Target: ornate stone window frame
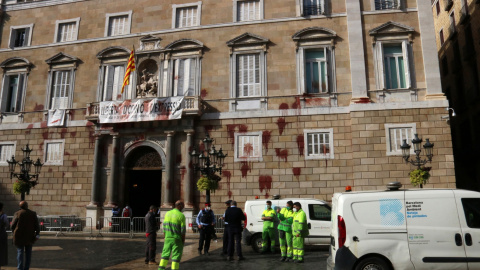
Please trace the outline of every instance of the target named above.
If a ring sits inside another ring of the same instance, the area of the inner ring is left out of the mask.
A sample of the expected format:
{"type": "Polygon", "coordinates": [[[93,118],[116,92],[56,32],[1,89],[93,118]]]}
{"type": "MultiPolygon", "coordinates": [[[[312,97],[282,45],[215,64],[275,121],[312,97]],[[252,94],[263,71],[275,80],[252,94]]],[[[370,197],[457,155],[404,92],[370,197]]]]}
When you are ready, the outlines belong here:
{"type": "Polygon", "coordinates": [[[172,7],[172,29],[180,29],[185,28],[196,27],[201,25],[201,19],[202,11],[201,13],[202,7],[202,1],[198,1],[198,2],[187,3],[183,4],[173,4],[172,7]],[[197,9],[197,25],[193,26],[183,27],[176,27],[177,9],[185,8],[189,8],[187,7],[196,7],[197,9]]]}
{"type": "MultiPolygon", "coordinates": [[[[16,111],[21,112],[24,110],[26,92],[28,83],[28,79],[30,71],[33,66],[31,62],[24,58],[20,57],[12,57],[0,63],[0,66],[3,70],[2,83],[2,89],[0,93],[0,98],[2,109],[3,111],[3,96],[5,92],[6,87],[8,87],[7,82],[7,77],[9,76],[16,75],[23,76],[22,92],[21,101],[21,107],[16,111]]],[[[22,113],[2,113],[1,118],[1,122],[4,123],[8,122],[13,123],[18,122],[22,118],[22,113]]]]}
{"type": "MultiPolygon", "coordinates": [[[[109,37],[110,18],[114,17],[125,16],[126,14],[127,18],[128,25],[127,29],[127,32],[122,35],[126,35],[131,33],[132,19],[132,10],[128,11],[115,13],[108,13],[106,14],[105,27],[104,35],[105,37],[109,37]]],[[[116,36],[122,36],[120,35],[113,35],[116,36]]]]}
{"type": "Polygon", "coordinates": [[[194,96],[200,96],[202,65],[202,60],[205,47],[203,43],[194,39],[180,39],[169,44],[165,47],[160,56],[161,60],[160,67],[159,94],[164,97],[175,96],[174,81],[174,64],[176,59],[185,59],[189,58],[195,60],[196,70],[195,77],[194,96]]]}
{"type": "Polygon", "coordinates": [[[243,111],[262,110],[266,110],[267,96],[267,61],[266,57],[268,50],[269,39],[253,34],[247,32],[227,42],[227,44],[230,48],[230,95],[231,99],[230,104],[230,111],[243,111]],[[237,86],[237,56],[246,54],[259,54],[259,59],[260,93],[258,96],[246,97],[239,97],[237,86]]]}
{"type": "MultiPolygon", "coordinates": [[[[238,15],[238,6],[239,2],[251,1],[253,0],[233,0],[233,22],[247,22],[244,20],[239,20],[238,15]]],[[[263,20],[264,18],[264,0],[256,0],[259,2],[260,8],[259,15],[260,13],[260,18],[257,20],[248,20],[250,21],[254,21],[263,20]]]]}
{"type": "Polygon", "coordinates": [[[31,46],[32,36],[33,32],[34,24],[27,24],[29,25],[11,26],[10,29],[9,40],[8,45],[9,43],[9,48],[13,49],[17,48],[21,48],[31,46]],[[15,37],[14,35],[18,29],[28,29],[28,35],[25,40],[26,43],[25,46],[19,47],[14,47],[15,37]]]}
{"type": "Polygon", "coordinates": [[[234,155],[234,162],[256,161],[263,161],[262,140],[262,132],[260,131],[258,132],[235,132],[234,134],[235,138],[234,155]],[[241,142],[241,137],[244,136],[256,137],[258,141],[258,145],[256,145],[258,154],[260,154],[258,156],[248,157],[239,157],[239,152],[240,154],[239,148],[242,147],[241,142]]]}
{"type": "Polygon", "coordinates": [[[326,129],[308,129],[304,130],[304,138],[305,142],[304,153],[305,160],[319,160],[330,159],[334,159],[334,139],[333,128],[330,128],[326,129]],[[330,149],[329,147],[330,152],[327,154],[309,155],[308,151],[309,135],[314,134],[318,134],[320,133],[325,134],[325,133],[329,135],[329,142],[328,142],[330,149]]]}
{"type": "Polygon", "coordinates": [[[45,102],[47,110],[52,107],[51,101],[53,82],[53,74],[57,71],[70,71],[70,79],[71,85],[70,90],[68,95],[69,99],[68,103],[67,110],[72,108],[74,95],[75,83],[75,74],[78,64],[82,61],[78,58],[61,52],[44,61],[49,65],[48,74],[47,93],[45,102]]]}
{"type": "Polygon", "coordinates": [[[69,41],[60,41],[59,38],[59,33],[60,29],[59,29],[61,24],[70,23],[75,23],[75,28],[76,28],[75,32],[75,36],[73,40],[70,41],[74,41],[78,40],[78,34],[80,21],[80,17],[78,17],[76,18],[64,20],[56,20],[55,25],[55,33],[53,43],[58,43],[71,42],[69,41]]]}
{"type": "Polygon", "coordinates": [[[65,143],[65,139],[60,139],[56,140],[45,140],[44,143],[43,160],[45,161],[44,165],[49,166],[63,166],[64,160],[64,155],[65,143]],[[47,153],[49,144],[60,144],[60,148],[59,152],[62,153],[61,158],[61,160],[57,161],[49,161],[47,158],[47,153]]]}
{"type": "MultiPolygon", "coordinates": [[[[113,47],[108,47],[100,51],[96,56],[100,61],[99,66],[98,76],[97,93],[97,102],[103,101],[104,87],[104,80],[105,76],[106,68],[111,65],[121,65],[123,64],[126,69],[130,53],[131,52],[127,48],[119,46],[111,46],[113,47]]],[[[124,99],[129,99],[133,98],[134,94],[133,94],[135,87],[133,87],[136,83],[136,71],[133,71],[130,78],[130,83],[127,87],[127,93],[124,97],[124,99]]]]}

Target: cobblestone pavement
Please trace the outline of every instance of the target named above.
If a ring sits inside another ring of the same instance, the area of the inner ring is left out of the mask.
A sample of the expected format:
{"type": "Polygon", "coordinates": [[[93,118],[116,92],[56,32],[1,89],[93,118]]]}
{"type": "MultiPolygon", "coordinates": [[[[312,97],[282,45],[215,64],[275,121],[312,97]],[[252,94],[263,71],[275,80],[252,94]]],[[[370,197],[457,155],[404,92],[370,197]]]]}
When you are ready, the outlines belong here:
{"type": "MultiPolygon", "coordinates": [[[[34,245],[31,270],[64,269],[106,269],[111,270],[158,269],[157,265],[144,265],[145,240],[140,238],[131,239],[125,238],[93,238],[71,237],[57,237],[44,236],[34,245]]],[[[243,253],[247,260],[227,262],[225,257],[220,256],[222,246],[221,242],[212,242],[210,256],[197,255],[198,239],[191,238],[186,241],[180,269],[185,270],[191,270],[205,268],[218,270],[225,269],[233,270],[294,269],[326,269],[326,259],[328,255],[328,247],[312,246],[307,249],[304,264],[283,263],[278,261],[279,254],[260,255],[252,251],[251,247],[243,246],[243,253]]],[[[16,270],[16,250],[14,246],[9,244],[9,263],[7,267],[1,269],[16,270]]],[[[163,240],[159,237],[157,244],[157,261],[161,260],[160,255],[163,245],[163,240]]]]}

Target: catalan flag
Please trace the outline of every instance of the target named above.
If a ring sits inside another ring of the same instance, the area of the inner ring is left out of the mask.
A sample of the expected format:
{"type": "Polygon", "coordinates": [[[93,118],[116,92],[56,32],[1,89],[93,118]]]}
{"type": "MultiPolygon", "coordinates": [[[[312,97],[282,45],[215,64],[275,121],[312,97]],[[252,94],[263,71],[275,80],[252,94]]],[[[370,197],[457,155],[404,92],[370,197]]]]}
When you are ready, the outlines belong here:
{"type": "Polygon", "coordinates": [[[123,94],[125,86],[128,85],[129,85],[130,80],[130,76],[133,71],[135,71],[135,55],[134,51],[135,49],[133,48],[130,54],[129,60],[128,61],[126,70],[124,78],[122,87],[121,94],[123,94]]]}

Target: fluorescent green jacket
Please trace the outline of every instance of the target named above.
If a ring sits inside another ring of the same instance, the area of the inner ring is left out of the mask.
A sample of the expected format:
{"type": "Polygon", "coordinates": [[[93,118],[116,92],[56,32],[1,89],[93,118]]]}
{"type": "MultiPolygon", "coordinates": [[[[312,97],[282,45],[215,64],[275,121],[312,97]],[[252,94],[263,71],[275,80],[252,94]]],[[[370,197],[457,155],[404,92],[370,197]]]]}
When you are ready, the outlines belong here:
{"type": "MultiPolygon", "coordinates": [[[[275,218],[276,216],[276,214],[272,207],[270,210],[264,210],[262,214],[262,217],[270,217],[275,218]]],[[[274,228],[274,220],[270,221],[268,220],[264,220],[263,229],[264,231],[270,229],[270,228],[274,228]]]]}
{"type": "Polygon", "coordinates": [[[287,208],[282,208],[280,212],[281,213],[277,213],[277,216],[280,221],[280,222],[278,226],[278,230],[280,230],[291,233],[292,231],[293,216],[294,214],[292,210],[288,210],[287,208]]]}
{"type": "Polygon", "coordinates": [[[298,233],[301,237],[305,237],[309,235],[308,225],[307,222],[306,214],[301,208],[300,210],[294,213],[293,222],[293,235],[297,235],[298,233]]]}
{"type": "Polygon", "coordinates": [[[186,229],[185,218],[184,214],[177,209],[175,207],[175,209],[168,211],[165,216],[163,225],[165,236],[165,238],[171,238],[182,239],[182,235],[186,234],[186,229]]]}

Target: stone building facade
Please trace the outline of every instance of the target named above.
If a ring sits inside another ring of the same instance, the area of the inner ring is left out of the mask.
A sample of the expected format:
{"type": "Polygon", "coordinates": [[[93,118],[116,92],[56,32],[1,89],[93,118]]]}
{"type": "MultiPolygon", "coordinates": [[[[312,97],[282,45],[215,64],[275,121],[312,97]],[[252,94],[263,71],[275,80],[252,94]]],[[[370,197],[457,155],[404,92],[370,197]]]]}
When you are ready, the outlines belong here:
{"type": "MultiPolygon", "coordinates": [[[[193,147],[202,148],[202,140],[207,133],[215,140],[213,144],[227,154],[219,188],[211,197],[215,209],[223,209],[223,202],[229,199],[237,200],[241,207],[247,199],[270,198],[276,193],[284,197],[312,197],[329,201],[334,192],[343,191],[348,184],[355,190],[383,189],[387,182],[399,181],[410,188],[408,173],[414,168],[403,161],[399,147],[403,139],[411,140],[414,133],[435,143],[431,178],[427,187],[454,188],[455,184],[450,128],[444,119],[448,103],[442,92],[430,3],[418,0],[387,1],[381,0],[226,0],[212,1],[166,0],[162,1],[66,0],[21,1],[9,0],[3,5],[0,62],[3,70],[1,140],[2,158],[21,155],[20,148],[27,144],[34,148],[32,155],[45,161],[39,183],[27,196],[40,214],[72,214],[95,217],[109,215],[112,206],[130,204],[135,215],[143,216],[149,204],[157,204],[167,211],[178,198],[186,201],[188,210],[201,208],[206,196],[195,188],[198,174],[193,171],[189,152],[193,147]],[[156,97],[162,102],[181,101],[182,114],[171,121],[161,116],[150,121],[131,121],[108,123],[101,118],[112,113],[113,103],[125,108],[137,101],[144,105],[156,97]],[[134,45],[137,69],[123,95],[120,90],[129,55],[134,45]]],[[[11,209],[20,196],[14,195],[6,161],[0,169],[0,193],[11,209]]]]}
{"type": "Polygon", "coordinates": [[[480,5],[480,1],[468,0],[453,0],[447,1],[437,0],[432,2],[432,7],[440,66],[443,90],[448,99],[450,108],[455,112],[455,116],[450,118],[457,183],[457,187],[467,189],[480,191],[480,157],[476,154],[480,149],[479,126],[480,108],[480,75],[479,71],[480,57],[479,53],[480,49],[480,5]]]}

